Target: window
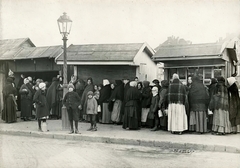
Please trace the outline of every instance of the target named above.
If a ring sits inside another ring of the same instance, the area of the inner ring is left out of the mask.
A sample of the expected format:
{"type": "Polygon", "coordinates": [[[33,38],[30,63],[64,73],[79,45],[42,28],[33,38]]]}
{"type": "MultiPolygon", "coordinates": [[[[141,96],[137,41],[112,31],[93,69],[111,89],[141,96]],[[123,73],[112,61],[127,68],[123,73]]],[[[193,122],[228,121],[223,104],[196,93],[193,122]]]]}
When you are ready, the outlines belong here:
{"type": "Polygon", "coordinates": [[[204,68],[204,77],[203,75],[204,80],[204,84],[206,85],[210,85],[211,80],[212,76],[212,68],[204,68]]]}

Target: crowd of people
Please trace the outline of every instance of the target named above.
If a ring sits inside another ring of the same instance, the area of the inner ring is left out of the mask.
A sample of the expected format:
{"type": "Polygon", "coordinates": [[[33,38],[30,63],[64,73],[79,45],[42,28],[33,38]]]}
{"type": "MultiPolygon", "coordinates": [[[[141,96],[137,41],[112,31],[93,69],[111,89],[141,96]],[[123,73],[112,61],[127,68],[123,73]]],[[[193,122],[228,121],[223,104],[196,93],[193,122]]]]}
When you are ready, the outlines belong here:
{"type": "Polygon", "coordinates": [[[18,85],[14,85],[14,77],[9,76],[3,92],[4,100],[4,108],[2,114],[2,119],[8,123],[16,122],[16,111],[18,107],[21,112],[21,118],[25,121],[31,120],[34,113],[38,123],[39,131],[42,131],[42,124],[49,118],[61,119],[61,110],[63,105],[66,107],[71,128],[70,133],[79,133],[78,126],[78,122],[89,122],[90,124],[88,131],[97,131],[97,123],[106,124],[115,124],[122,125],[122,129],[137,130],[143,128],[148,128],[152,131],[162,130],[181,135],[183,132],[204,134],[202,133],[212,132],[212,134],[223,135],[230,133],[237,133],[237,126],[240,125],[240,101],[236,78],[230,77],[225,80],[222,76],[216,78],[212,78],[210,86],[205,86],[200,76],[197,74],[188,77],[187,86],[180,81],[178,74],[174,73],[170,81],[164,80],[160,81],[156,79],[152,81],[139,81],[137,77],[131,81],[127,78],[113,81],[111,84],[108,79],[103,79],[103,84],[94,84],[93,79],[89,78],[85,81],[72,75],[67,87],[68,91],[63,98],[63,80],[62,76],[53,77],[50,86],[40,78],[33,82],[31,77],[25,77],[22,75],[18,85]]]}

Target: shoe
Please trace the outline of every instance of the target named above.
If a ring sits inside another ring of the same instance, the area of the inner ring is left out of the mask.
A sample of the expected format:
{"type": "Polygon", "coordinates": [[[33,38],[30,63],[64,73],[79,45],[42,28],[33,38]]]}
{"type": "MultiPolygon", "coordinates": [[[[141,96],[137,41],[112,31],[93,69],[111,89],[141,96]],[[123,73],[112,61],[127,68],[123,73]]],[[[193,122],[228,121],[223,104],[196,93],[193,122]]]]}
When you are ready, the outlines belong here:
{"type": "Polygon", "coordinates": [[[92,128],[87,129],[87,131],[90,131],[94,128],[90,127],[92,128]]]}
{"type": "Polygon", "coordinates": [[[69,134],[73,134],[75,132],[73,130],[69,132],[69,134]]]}
{"type": "Polygon", "coordinates": [[[157,127],[155,127],[150,130],[152,131],[157,131],[157,127]]]}
{"type": "Polygon", "coordinates": [[[79,131],[77,130],[75,130],[75,134],[79,134],[79,131]]]}
{"type": "Polygon", "coordinates": [[[97,128],[96,127],[91,130],[93,131],[97,131],[97,128]]]}
{"type": "Polygon", "coordinates": [[[41,128],[38,129],[39,132],[43,132],[41,128]]]}

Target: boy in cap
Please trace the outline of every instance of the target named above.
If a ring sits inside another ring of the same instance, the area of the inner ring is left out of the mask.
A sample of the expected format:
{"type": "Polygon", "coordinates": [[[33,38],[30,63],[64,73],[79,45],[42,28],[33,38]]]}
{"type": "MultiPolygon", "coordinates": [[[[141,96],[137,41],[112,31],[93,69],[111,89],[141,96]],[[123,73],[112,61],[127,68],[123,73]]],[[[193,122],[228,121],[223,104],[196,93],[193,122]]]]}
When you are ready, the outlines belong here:
{"type": "Polygon", "coordinates": [[[73,123],[73,119],[75,122],[75,132],[77,134],[79,133],[78,128],[79,113],[78,108],[80,108],[80,99],[79,95],[75,92],[74,91],[74,86],[73,84],[69,84],[67,88],[68,88],[68,91],[64,97],[63,102],[67,109],[69,120],[71,129],[69,134],[70,134],[74,133],[73,123]]]}

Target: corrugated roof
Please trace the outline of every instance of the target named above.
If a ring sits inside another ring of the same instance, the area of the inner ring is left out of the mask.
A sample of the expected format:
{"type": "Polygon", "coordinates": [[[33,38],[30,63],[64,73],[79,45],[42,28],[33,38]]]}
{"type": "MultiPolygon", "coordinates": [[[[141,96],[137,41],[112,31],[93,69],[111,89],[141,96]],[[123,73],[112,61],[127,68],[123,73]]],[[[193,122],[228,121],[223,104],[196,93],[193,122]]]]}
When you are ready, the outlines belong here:
{"type": "Polygon", "coordinates": [[[27,59],[44,58],[54,58],[58,56],[62,53],[62,47],[60,46],[48,46],[46,47],[25,47],[27,48],[21,47],[15,48],[7,50],[6,52],[0,55],[0,60],[10,60],[27,59]]]}
{"type": "Polygon", "coordinates": [[[17,39],[6,39],[0,40],[0,50],[10,49],[14,48],[21,47],[22,44],[26,42],[28,42],[32,47],[36,47],[35,46],[29,38],[21,38],[17,39]]]}
{"type": "Polygon", "coordinates": [[[208,43],[206,44],[200,44],[182,45],[175,45],[165,46],[161,46],[153,57],[153,58],[170,57],[174,57],[191,56],[195,56],[214,55],[220,55],[222,52],[222,44],[220,43],[208,43]]]}
{"type": "MultiPolygon", "coordinates": [[[[67,57],[68,61],[132,61],[144,43],[126,43],[124,44],[98,44],[78,45],[70,45],[67,50],[67,57]]],[[[58,62],[63,60],[63,53],[61,56],[57,58],[58,62]]]]}

